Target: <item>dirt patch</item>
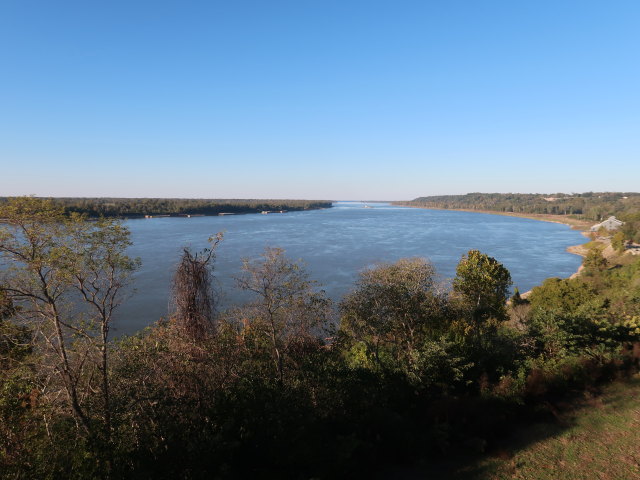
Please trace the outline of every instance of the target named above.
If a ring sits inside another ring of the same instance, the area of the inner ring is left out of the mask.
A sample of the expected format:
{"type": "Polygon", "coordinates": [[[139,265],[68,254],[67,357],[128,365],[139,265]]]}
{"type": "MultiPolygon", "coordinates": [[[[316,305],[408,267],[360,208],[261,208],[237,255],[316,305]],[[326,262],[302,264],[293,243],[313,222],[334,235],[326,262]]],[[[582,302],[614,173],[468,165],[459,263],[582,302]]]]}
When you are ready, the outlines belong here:
{"type": "Polygon", "coordinates": [[[583,245],[574,245],[576,246],[571,246],[567,247],[567,252],[585,257],[587,254],[589,249],[587,248],[583,245]]]}

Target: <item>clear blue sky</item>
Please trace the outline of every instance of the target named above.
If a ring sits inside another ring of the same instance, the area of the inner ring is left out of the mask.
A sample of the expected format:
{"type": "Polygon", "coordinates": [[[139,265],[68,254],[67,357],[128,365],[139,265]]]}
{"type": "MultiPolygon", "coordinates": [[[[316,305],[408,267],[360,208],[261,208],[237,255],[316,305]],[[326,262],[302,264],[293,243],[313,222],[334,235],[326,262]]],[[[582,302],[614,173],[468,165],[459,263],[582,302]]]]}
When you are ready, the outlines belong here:
{"type": "Polygon", "coordinates": [[[640,1],[401,1],[296,0],[288,1],[61,1],[0,0],[0,195],[109,196],[372,199],[406,199],[429,194],[465,193],[470,191],[525,192],[640,191],[640,1]]]}

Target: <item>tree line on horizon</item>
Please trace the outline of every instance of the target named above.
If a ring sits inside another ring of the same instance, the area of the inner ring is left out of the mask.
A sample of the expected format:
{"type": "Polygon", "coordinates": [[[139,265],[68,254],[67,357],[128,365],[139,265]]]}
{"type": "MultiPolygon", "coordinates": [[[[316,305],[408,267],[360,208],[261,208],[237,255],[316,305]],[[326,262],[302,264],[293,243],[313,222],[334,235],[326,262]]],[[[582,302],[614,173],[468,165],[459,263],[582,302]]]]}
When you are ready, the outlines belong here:
{"type": "Polygon", "coordinates": [[[640,244],[640,193],[634,192],[592,192],[567,194],[563,193],[545,194],[499,193],[480,193],[476,192],[463,195],[447,195],[419,197],[414,200],[394,203],[402,205],[427,208],[477,210],[505,213],[528,214],[561,215],[588,221],[599,222],[613,215],[625,222],[622,230],[626,239],[640,244]]]}
{"type": "MultiPolygon", "coordinates": [[[[259,213],[263,211],[294,211],[332,207],[332,202],[327,200],[297,200],[275,199],[195,199],[173,198],[136,198],[102,197],[94,198],[72,197],[55,197],[50,200],[64,207],[66,214],[75,213],[85,214],[92,218],[105,217],[141,217],[147,215],[167,215],[174,216],[194,214],[199,215],[217,215],[221,213],[232,213],[236,214],[251,213],[259,213]]],[[[0,206],[10,201],[11,197],[0,197],[0,206]]]]}
{"type": "Polygon", "coordinates": [[[125,291],[140,263],[126,255],[130,234],[120,220],[104,218],[90,222],[53,201],[22,196],[0,206],[0,260],[0,478],[24,479],[89,478],[348,478],[371,475],[385,468],[486,450],[519,423],[552,411],[554,402],[617,377],[637,372],[640,342],[640,259],[624,254],[615,266],[596,252],[585,261],[585,275],[575,279],[548,279],[525,300],[516,291],[508,303],[512,276],[499,261],[474,249],[462,256],[451,284],[444,284],[432,264],[424,258],[408,258],[362,270],[351,292],[334,305],[298,262],[290,260],[280,248],[266,248],[258,258],[245,259],[236,286],[250,296],[248,302],[219,311],[214,296],[215,252],[223,235],[211,235],[209,248],[196,252],[185,248],[173,275],[170,316],[132,336],[115,339],[109,337],[113,314],[126,299],[125,291]]]}

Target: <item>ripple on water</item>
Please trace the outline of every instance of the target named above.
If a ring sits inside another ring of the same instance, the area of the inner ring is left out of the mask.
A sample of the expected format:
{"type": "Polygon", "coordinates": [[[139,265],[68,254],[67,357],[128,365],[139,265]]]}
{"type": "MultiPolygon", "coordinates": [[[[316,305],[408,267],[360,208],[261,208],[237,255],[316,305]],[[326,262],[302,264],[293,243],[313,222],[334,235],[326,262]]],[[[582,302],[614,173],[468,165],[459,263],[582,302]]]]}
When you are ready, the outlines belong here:
{"type": "Polygon", "coordinates": [[[144,266],[135,276],[136,293],[121,307],[115,327],[119,333],[132,333],[166,315],[171,275],[185,245],[195,249],[205,248],[208,237],[220,231],[226,232],[219,249],[214,270],[226,305],[243,300],[234,287],[234,278],[239,272],[242,257],[257,257],[266,246],[283,247],[290,258],[303,260],[312,278],[320,282],[335,301],[351,289],[359,271],[378,262],[394,261],[400,258],[417,256],[429,258],[443,278],[451,278],[462,255],[471,249],[477,249],[496,258],[507,267],[520,291],[526,291],[551,276],[567,277],[576,271],[582,259],[565,251],[568,246],[585,242],[583,236],[565,225],[520,218],[467,212],[394,207],[388,204],[368,203],[374,208],[364,208],[360,202],[339,202],[331,209],[281,214],[177,218],[137,219],[125,222],[131,231],[134,244],[128,253],[141,257],[144,266]]]}

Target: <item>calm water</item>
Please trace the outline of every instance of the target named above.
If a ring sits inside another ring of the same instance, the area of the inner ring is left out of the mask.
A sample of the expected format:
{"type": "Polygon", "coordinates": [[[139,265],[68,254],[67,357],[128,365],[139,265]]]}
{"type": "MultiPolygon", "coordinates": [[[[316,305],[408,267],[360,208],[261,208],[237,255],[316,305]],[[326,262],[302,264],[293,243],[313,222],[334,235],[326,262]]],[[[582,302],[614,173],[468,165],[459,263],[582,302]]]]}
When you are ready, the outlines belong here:
{"type": "Polygon", "coordinates": [[[460,257],[470,249],[475,248],[496,258],[510,270],[515,284],[523,293],[550,276],[567,277],[576,271],[581,262],[580,257],[566,252],[566,247],[584,242],[584,236],[564,225],[496,215],[449,211],[405,208],[379,203],[369,203],[374,208],[364,208],[360,202],[339,202],[331,209],[281,214],[210,217],[141,219],[127,221],[134,244],[129,254],[141,257],[144,266],[135,276],[136,293],[121,308],[118,320],[115,325],[117,334],[134,332],[166,315],[171,276],[184,245],[197,250],[205,247],[208,236],[220,231],[226,232],[219,248],[215,268],[223,303],[227,305],[243,300],[235,290],[233,277],[238,274],[242,257],[257,257],[266,246],[283,247],[290,258],[303,260],[312,278],[320,282],[332,299],[338,299],[351,288],[359,270],[381,261],[394,261],[403,257],[420,256],[429,258],[444,279],[453,277],[460,257]]]}

